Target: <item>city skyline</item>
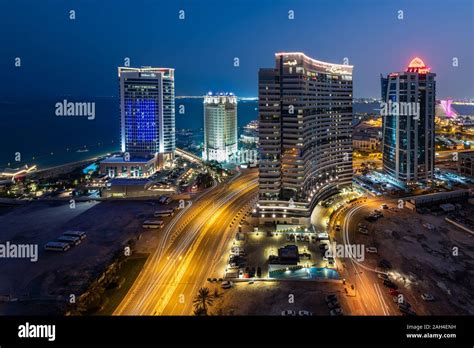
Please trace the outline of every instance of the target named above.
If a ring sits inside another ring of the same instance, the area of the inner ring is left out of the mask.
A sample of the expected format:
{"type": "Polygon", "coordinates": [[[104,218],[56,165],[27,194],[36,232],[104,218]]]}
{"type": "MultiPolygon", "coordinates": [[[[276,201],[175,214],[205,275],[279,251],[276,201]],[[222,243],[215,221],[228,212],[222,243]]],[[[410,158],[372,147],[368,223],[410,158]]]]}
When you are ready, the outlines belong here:
{"type": "Polygon", "coordinates": [[[468,324],[474,317],[473,239],[474,227],[474,0],[105,0],[20,0],[3,4],[0,19],[1,40],[0,120],[0,323],[3,319],[2,343],[26,345],[44,342],[86,344],[184,343],[213,345],[284,344],[290,347],[323,341],[333,345],[407,343],[455,345],[473,340],[468,324]],[[299,333],[313,332],[316,326],[325,338],[299,333]],[[169,335],[179,327],[185,335],[169,335]],[[361,335],[341,334],[349,329],[361,335]]]}
{"type": "MultiPolygon", "coordinates": [[[[271,53],[282,51],[301,51],[325,61],[344,63],[345,58],[354,68],[354,97],[379,97],[378,76],[389,72],[400,63],[400,69],[414,57],[419,56],[437,71],[440,88],[438,94],[441,99],[474,97],[474,90],[469,77],[474,74],[473,53],[468,44],[473,32],[465,6],[473,6],[472,2],[459,0],[450,3],[449,8],[456,21],[443,26],[436,36],[432,35],[429,28],[433,23],[442,23],[446,16],[444,2],[402,1],[395,4],[365,1],[350,11],[345,11],[351,1],[342,1],[333,3],[296,1],[291,3],[263,1],[260,6],[254,7],[247,1],[233,2],[223,14],[215,1],[206,1],[204,7],[185,1],[180,6],[164,3],[155,11],[158,3],[147,3],[149,10],[144,13],[140,6],[130,7],[119,1],[113,8],[106,3],[93,7],[88,3],[58,4],[46,3],[36,10],[17,16],[18,7],[7,5],[4,14],[11,12],[10,16],[0,17],[6,34],[0,66],[4,74],[4,82],[0,84],[0,93],[7,99],[16,97],[21,87],[22,94],[37,98],[62,95],[82,96],[116,96],[116,89],[108,77],[128,59],[130,66],[172,66],[176,69],[177,95],[203,95],[209,90],[233,90],[238,96],[251,97],[257,96],[257,72],[259,66],[269,66],[271,53]],[[87,64],[92,74],[100,78],[91,86],[88,77],[79,73],[80,64],[87,64]],[[30,82],[46,71],[49,79],[43,83],[41,88],[30,82]],[[333,26],[324,13],[339,13],[338,27],[333,26]],[[125,31],[115,29],[120,20],[132,21],[125,31]],[[277,24],[279,35],[272,37],[264,34],[277,24]],[[52,20],[47,23],[39,20],[46,11],[52,20]],[[19,33],[8,35],[15,26],[25,28],[19,33]],[[99,15],[103,12],[111,14],[106,23],[99,15]],[[131,38],[127,47],[121,44],[123,38],[131,38]],[[247,24],[242,27],[233,17],[239,18],[247,24]],[[147,19],[153,14],[159,17],[152,22],[147,19]],[[75,19],[70,19],[69,11],[75,11],[75,19]],[[67,78],[70,82],[67,86],[60,83],[67,78]],[[210,23],[196,27],[197,23],[205,23],[208,18],[210,23]],[[16,58],[20,58],[21,65],[16,67],[16,58]],[[209,32],[211,25],[220,29],[209,32]],[[239,60],[238,67],[234,66],[235,58],[239,60]],[[100,33],[92,36],[92,30],[100,33]],[[428,11],[431,16],[421,15],[428,11]],[[14,25],[10,19],[17,18],[14,25]],[[294,19],[289,19],[291,10],[294,19]],[[457,66],[452,66],[455,57],[457,66]],[[46,36],[56,40],[45,40],[46,36]],[[205,46],[195,44],[202,41],[205,46]],[[254,35],[255,30],[262,35],[254,35]]],[[[34,10],[37,4],[27,1],[34,10]]]]}

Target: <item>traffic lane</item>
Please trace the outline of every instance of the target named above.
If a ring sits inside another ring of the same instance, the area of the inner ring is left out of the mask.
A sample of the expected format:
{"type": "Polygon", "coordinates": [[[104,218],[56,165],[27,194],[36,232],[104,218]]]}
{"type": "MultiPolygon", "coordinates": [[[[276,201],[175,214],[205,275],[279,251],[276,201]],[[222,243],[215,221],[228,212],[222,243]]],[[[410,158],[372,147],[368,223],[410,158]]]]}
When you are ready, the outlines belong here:
{"type": "MultiPolygon", "coordinates": [[[[393,306],[390,306],[391,297],[389,296],[388,289],[382,283],[378,277],[376,272],[372,270],[372,267],[364,265],[364,262],[357,262],[353,261],[352,264],[353,268],[353,272],[357,272],[359,275],[357,279],[360,280],[363,285],[363,290],[372,305],[371,312],[377,315],[394,315],[393,306]]],[[[351,234],[353,241],[354,237],[352,231],[356,231],[358,227],[358,221],[361,219],[360,214],[365,213],[365,209],[370,208],[378,207],[381,201],[380,199],[374,199],[360,206],[364,208],[353,207],[346,214],[346,218],[350,216],[348,233],[346,242],[352,243],[351,240],[351,234]]]]}
{"type": "MultiPolygon", "coordinates": [[[[183,254],[183,261],[178,266],[178,268],[173,270],[167,267],[167,271],[175,274],[173,282],[169,283],[169,287],[163,288],[164,296],[160,297],[160,301],[154,308],[154,313],[161,315],[179,284],[178,284],[182,277],[185,276],[187,268],[192,266],[192,259],[202,241],[206,236],[207,234],[201,232],[202,227],[207,225],[204,223],[194,227],[195,231],[198,235],[197,240],[190,244],[191,247],[189,251],[185,256],[183,254]]],[[[240,195],[240,190],[232,193],[230,198],[225,198],[223,202],[218,202],[217,211],[230,205],[235,198],[233,197],[240,195]]],[[[214,215],[207,220],[206,223],[214,223],[216,218],[215,212],[211,210],[211,215],[214,215]]],[[[248,190],[248,186],[244,186],[243,190],[248,190]]],[[[254,182],[254,189],[256,189],[257,182],[254,182]]]]}
{"type": "MultiPolygon", "coordinates": [[[[153,275],[166,267],[167,261],[175,256],[172,252],[167,254],[166,257],[159,260],[157,259],[162,250],[157,250],[154,256],[154,260],[147,266],[137,284],[136,288],[129,292],[132,299],[127,302],[133,302],[127,305],[129,309],[123,307],[117,312],[120,313],[130,311],[134,313],[143,311],[143,306],[146,305],[144,298],[150,295],[154,288],[153,283],[157,281],[153,275]]],[[[193,204],[187,212],[179,219],[183,221],[175,223],[178,227],[183,229],[178,235],[176,240],[171,244],[182,246],[181,240],[187,238],[187,234],[183,232],[189,227],[193,230],[193,226],[188,226],[194,224],[195,217],[200,217],[203,211],[208,208],[210,204],[215,202],[216,198],[219,197],[222,191],[227,191],[228,195],[232,194],[234,190],[241,188],[243,184],[248,182],[252,178],[256,176],[254,172],[247,175],[242,175],[233,182],[228,185],[224,185],[220,190],[213,190],[210,196],[204,197],[202,201],[198,204],[193,204]]],[[[163,271],[157,280],[166,283],[170,281],[170,276],[166,276],[163,271]]],[[[149,304],[145,310],[148,311],[151,304],[149,304]]],[[[205,220],[203,216],[200,220],[205,220]]]]}
{"type": "Polygon", "coordinates": [[[192,313],[192,299],[195,295],[200,287],[204,286],[208,275],[212,272],[216,259],[223,257],[226,250],[220,248],[224,239],[227,239],[228,235],[236,232],[236,228],[231,229],[226,233],[225,231],[232,220],[239,210],[247,204],[256,194],[256,188],[238,199],[232,204],[233,208],[224,208],[224,216],[219,216],[219,225],[213,224],[206,227],[206,236],[202,243],[199,247],[199,251],[194,255],[191,268],[188,270],[180,283],[180,287],[176,290],[173,296],[173,303],[169,304],[164,312],[167,315],[188,315],[192,313]],[[185,303],[180,303],[180,296],[184,295],[185,303]]]}
{"type": "MultiPolygon", "coordinates": [[[[154,279],[154,274],[164,268],[168,258],[159,259],[161,255],[166,247],[166,240],[159,244],[159,246],[139,276],[132,289],[122,302],[123,304],[116,310],[117,314],[127,313],[134,314],[138,314],[139,307],[143,306],[143,299],[150,291],[150,287],[154,279]]],[[[193,221],[194,217],[201,216],[203,211],[209,207],[221,194],[222,190],[217,190],[210,192],[210,196],[202,197],[199,203],[191,205],[183,215],[179,217],[174,226],[182,230],[186,229],[193,221]]],[[[186,233],[179,233],[176,239],[182,239],[185,237],[186,233]]],[[[182,240],[175,240],[175,245],[179,245],[182,240]]],[[[166,257],[172,257],[172,253],[168,253],[166,257]]]]}

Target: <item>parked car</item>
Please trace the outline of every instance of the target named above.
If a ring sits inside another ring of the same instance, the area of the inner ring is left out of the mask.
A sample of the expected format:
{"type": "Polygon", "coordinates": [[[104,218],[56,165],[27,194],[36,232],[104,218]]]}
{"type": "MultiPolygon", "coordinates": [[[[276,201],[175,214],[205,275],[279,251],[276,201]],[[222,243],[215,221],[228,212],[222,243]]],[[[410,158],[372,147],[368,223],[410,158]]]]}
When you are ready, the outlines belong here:
{"type": "Polygon", "coordinates": [[[232,287],[232,282],[230,281],[223,281],[221,284],[221,288],[226,289],[228,289],[232,287]]]}
{"type": "Polygon", "coordinates": [[[435,300],[434,296],[430,295],[432,294],[427,293],[423,293],[422,295],[421,293],[421,298],[425,301],[433,301],[435,300]]]}
{"type": "Polygon", "coordinates": [[[387,260],[383,259],[384,260],[381,260],[378,264],[379,267],[387,269],[391,269],[392,267],[391,263],[387,260]]]}
{"type": "Polygon", "coordinates": [[[401,311],[401,309],[408,310],[411,306],[410,304],[406,302],[401,302],[403,303],[398,303],[398,307],[401,311]]]}
{"type": "Polygon", "coordinates": [[[371,215],[367,216],[366,215],[365,220],[367,220],[369,222],[375,222],[377,220],[375,216],[371,215]]]}
{"type": "Polygon", "coordinates": [[[340,305],[338,301],[337,300],[332,302],[327,303],[327,304],[330,310],[331,309],[340,308],[340,305]]]}
{"type": "Polygon", "coordinates": [[[401,294],[398,290],[394,289],[389,289],[389,294],[393,296],[399,296],[397,295],[401,294]]]}
{"type": "Polygon", "coordinates": [[[396,289],[398,289],[398,286],[391,281],[387,279],[383,281],[383,285],[389,288],[396,289]]]}
{"type": "Polygon", "coordinates": [[[362,234],[367,235],[369,234],[368,230],[363,228],[359,228],[358,231],[358,232],[362,234]]]}
{"type": "Polygon", "coordinates": [[[416,312],[415,312],[411,309],[399,308],[400,312],[404,314],[404,315],[411,316],[415,316],[417,315],[416,312]]]}
{"type": "Polygon", "coordinates": [[[281,315],[284,316],[296,316],[296,312],[292,310],[285,310],[283,311],[282,311],[281,315]]]}
{"type": "Polygon", "coordinates": [[[332,302],[336,301],[336,303],[338,299],[336,295],[332,294],[328,295],[325,298],[326,303],[332,302]]]}
{"type": "Polygon", "coordinates": [[[332,316],[342,316],[343,314],[342,309],[340,308],[336,308],[332,310],[331,309],[330,314],[332,316]]]}

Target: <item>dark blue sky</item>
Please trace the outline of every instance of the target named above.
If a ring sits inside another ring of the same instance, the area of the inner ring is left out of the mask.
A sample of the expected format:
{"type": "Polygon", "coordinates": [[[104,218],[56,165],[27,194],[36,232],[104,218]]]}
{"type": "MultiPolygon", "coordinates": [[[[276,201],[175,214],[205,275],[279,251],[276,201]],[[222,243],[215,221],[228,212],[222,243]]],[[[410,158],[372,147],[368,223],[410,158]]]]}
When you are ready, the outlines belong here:
{"type": "Polygon", "coordinates": [[[301,51],[316,59],[340,63],[346,56],[354,66],[354,93],[356,97],[380,96],[380,74],[403,70],[412,57],[418,55],[437,73],[438,97],[474,97],[474,0],[468,0],[279,0],[190,0],[186,1],[140,0],[121,1],[117,0],[42,1],[0,0],[1,9],[0,16],[0,100],[16,97],[28,98],[67,95],[74,97],[117,95],[117,66],[123,65],[124,57],[130,57],[132,66],[146,65],[176,68],[176,95],[199,95],[211,90],[232,91],[241,96],[257,96],[257,72],[259,67],[273,67],[275,51],[301,51]],[[22,57],[22,68],[14,68],[14,57],[22,57]],[[240,68],[233,68],[233,57],[240,57],[240,68]],[[185,10],[186,20],[178,20],[179,9],[185,10]],[[68,11],[76,10],[76,20],[70,21],[68,11]],[[295,10],[295,20],[288,20],[288,10],[295,10]],[[459,58],[459,68],[452,67],[452,57],[459,58]],[[404,10],[404,20],[397,19],[397,10],[404,10]]]}

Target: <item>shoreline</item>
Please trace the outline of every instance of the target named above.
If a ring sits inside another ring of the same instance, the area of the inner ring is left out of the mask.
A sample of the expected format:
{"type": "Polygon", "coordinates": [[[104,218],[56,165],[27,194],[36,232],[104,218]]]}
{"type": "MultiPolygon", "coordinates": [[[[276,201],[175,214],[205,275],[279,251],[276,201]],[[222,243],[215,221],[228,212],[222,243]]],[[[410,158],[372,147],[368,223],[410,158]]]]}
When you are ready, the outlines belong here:
{"type": "Polygon", "coordinates": [[[83,160],[80,160],[72,162],[67,162],[62,164],[50,166],[36,170],[34,173],[44,173],[42,172],[60,169],[64,167],[73,166],[77,166],[90,162],[94,162],[103,157],[106,157],[109,153],[112,154],[115,152],[106,152],[108,153],[99,154],[93,157],[88,158],[83,160]]]}

